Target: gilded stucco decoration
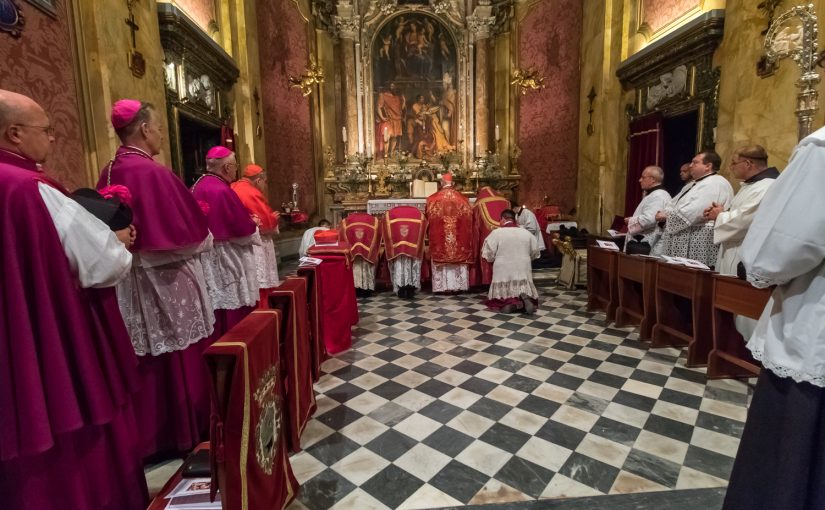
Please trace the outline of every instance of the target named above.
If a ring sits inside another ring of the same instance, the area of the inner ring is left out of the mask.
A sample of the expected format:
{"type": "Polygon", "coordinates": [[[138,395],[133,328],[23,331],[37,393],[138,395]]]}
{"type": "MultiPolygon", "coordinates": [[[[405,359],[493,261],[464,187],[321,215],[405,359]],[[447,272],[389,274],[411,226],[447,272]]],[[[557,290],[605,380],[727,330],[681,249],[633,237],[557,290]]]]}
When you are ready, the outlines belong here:
{"type": "Polygon", "coordinates": [[[536,69],[532,68],[525,70],[513,69],[510,84],[514,86],[521,95],[525,95],[529,92],[540,91],[546,88],[545,79],[536,69]]]}
{"type": "Polygon", "coordinates": [[[315,90],[315,86],[324,83],[325,79],[323,70],[318,64],[313,56],[310,56],[310,63],[300,76],[289,76],[288,80],[291,88],[300,88],[303,96],[305,97],[310,95],[315,90]]]}
{"type": "Polygon", "coordinates": [[[797,82],[798,89],[796,114],[798,118],[798,135],[800,140],[810,133],[815,115],[819,108],[817,86],[821,79],[815,67],[819,58],[818,41],[818,21],[813,4],[794,7],[780,15],[774,20],[767,32],[764,43],[764,49],[768,65],[784,59],[791,59],[798,65],[801,74],[797,82]]]}

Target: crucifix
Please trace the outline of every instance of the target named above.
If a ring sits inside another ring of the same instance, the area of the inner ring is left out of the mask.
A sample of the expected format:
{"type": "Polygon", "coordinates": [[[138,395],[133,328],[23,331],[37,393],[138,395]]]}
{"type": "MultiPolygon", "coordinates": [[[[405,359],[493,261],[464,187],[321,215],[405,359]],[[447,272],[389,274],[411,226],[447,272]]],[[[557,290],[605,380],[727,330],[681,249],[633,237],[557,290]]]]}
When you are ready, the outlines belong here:
{"type": "Polygon", "coordinates": [[[145,61],[141,53],[136,50],[136,33],[140,28],[135,19],[135,17],[132,9],[134,4],[138,0],[127,0],[127,7],[129,12],[129,16],[125,21],[131,33],[131,40],[132,46],[128,56],[129,67],[135,77],[142,78],[145,73],[146,67],[145,61]]]}

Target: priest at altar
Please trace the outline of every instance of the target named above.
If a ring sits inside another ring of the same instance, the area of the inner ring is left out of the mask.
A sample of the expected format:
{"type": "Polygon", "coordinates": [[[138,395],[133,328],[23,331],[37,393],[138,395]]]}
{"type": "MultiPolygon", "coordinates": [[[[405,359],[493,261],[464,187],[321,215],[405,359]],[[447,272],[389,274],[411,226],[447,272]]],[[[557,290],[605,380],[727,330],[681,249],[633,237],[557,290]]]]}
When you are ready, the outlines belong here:
{"type": "Polygon", "coordinates": [[[489,186],[484,186],[479,190],[473,209],[473,252],[476,258],[471,273],[471,285],[489,285],[492,280],[492,264],[479,255],[485,240],[489,234],[500,226],[501,212],[511,207],[508,199],[499,195],[489,186]]]}
{"type": "Polygon", "coordinates": [[[113,286],[130,272],[133,257],[111,229],[67,196],[66,189],[46,176],[39,164],[47,158],[54,140],[49,118],[37,103],[22,95],[0,90],[0,258],[0,332],[0,458],[0,507],[10,510],[66,508],[89,510],[119,509],[138,510],[145,508],[148,497],[132,400],[138,388],[137,360],[118,308],[113,286]]]}
{"type": "Polygon", "coordinates": [[[427,225],[424,215],[418,208],[411,206],[399,206],[391,209],[385,213],[382,224],[384,246],[394,292],[400,297],[408,299],[412,298],[416,290],[421,288],[421,277],[422,263],[424,256],[424,237],[427,225]]]}
{"type": "Polygon", "coordinates": [[[261,240],[261,245],[253,244],[252,246],[255,257],[257,278],[261,293],[261,300],[266,300],[266,291],[280,285],[277,264],[277,254],[273,237],[279,233],[278,224],[280,215],[273,210],[265,196],[267,178],[263,168],[258,165],[251,164],[246,166],[242,178],[232,183],[231,187],[258,226],[261,240]]]}
{"type": "Polygon", "coordinates": [[[353,260],[353,274],[356,293],[367,295],[375,290],[376,266],[378,261],[381,242],[381,230],[378,218],[366,213],[352,213],[342,220],[340,229],[342,238],[348,242],[353,260]]]}
{"type": "Polygon", "coordinates": [[[206,153],[206,173],[199,178],[191,188],[194,197],[204,205],[210,231],[214,237],[213,248],[200,255],[210,296],[215,312],[215,339],[219,338],[250,312],[259,299],[259,287],[253,245],[262,245],[255,223],[239,198],[231,189],[230,182],[234,176],[237,166],[234,153],[226,147],[216,145],[206,153]]]}
{"type": "Polygon", "coordinates": [[[473,250],[473,219],[472,208],[468,199],[453,187],[452,175],[448,173],[442,176],[442,189],[428,198],[426,203],[427,231],[432,268],[432,292],[464,291],[469,289],[469,269],[476,259],[473,250]]]}
{"type": "Polygon", "coordinates": [[[133,258],[130,274],[117,286],[118,303],[134,349],[139,357],[139,392],[134,400],[143,455],[174,451],[186,451],[198,444],[208,429],[209,417],[209,397],[208,374],[200,356],[209,342],[205,339],[213,332],[214,316],[199,254],[211,248],[212,240],[205,217],[197,202],[171,170],[155,162],[152,157],[159,154],[162,143],[160,115],[151,104],[129,99],[117,101],[112,107],[111,122],[122,143],[113,160],[102,170],[98,188],[120,185],[129,189],[137,237],[132,248],[133,258]]]}

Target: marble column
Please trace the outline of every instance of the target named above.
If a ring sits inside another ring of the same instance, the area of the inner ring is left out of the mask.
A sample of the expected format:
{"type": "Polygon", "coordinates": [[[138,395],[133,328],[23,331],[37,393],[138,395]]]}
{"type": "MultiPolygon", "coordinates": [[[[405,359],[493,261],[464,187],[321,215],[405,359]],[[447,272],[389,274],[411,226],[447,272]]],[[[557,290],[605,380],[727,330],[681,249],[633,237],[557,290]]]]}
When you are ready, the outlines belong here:
{"type": "Polygon", "coordinates": [[[476,40],[474,44],[475,52],[475,66],[474,70],[475,78],[474,98],[475,116],[475,126],[476,156],[483,156],[487,151],[489,147],[489,103],[489,92],[490,88],[489,83],[489,37],[484,37],[476,40]]]}
{"type": "Polygon", "coordinates": [[[353,40],[341,38],[341,46],[343,62],[343,84],[345,96],[343,118],[347,134],[347,141],[345,145],[345,155],[352,155],[358,151],[358,139],[359,135],[358,126],[357,79],[356,81],[355,49],[353,40]]]}

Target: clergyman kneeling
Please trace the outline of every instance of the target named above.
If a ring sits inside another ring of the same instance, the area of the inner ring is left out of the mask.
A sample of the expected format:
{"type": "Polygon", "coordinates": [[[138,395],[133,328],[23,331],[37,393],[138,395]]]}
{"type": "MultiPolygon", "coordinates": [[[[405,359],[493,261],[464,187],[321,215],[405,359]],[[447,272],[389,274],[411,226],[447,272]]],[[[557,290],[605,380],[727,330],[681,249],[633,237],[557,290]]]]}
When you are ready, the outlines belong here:
{"type": "Polygon", "coordinates": [[[516,223],[515,213],[510,208],[501,212],[501,228],[494,230],[485,240],[482,250],[482,257],[493,265],[493,274],[486,305],[491,309],[507,313],[519,312],[534,313],[538,305],[538,293],[532,278],[531,261],[540,256],[536,237],[516,223]]]}

